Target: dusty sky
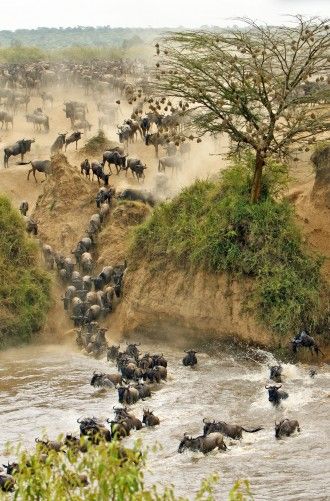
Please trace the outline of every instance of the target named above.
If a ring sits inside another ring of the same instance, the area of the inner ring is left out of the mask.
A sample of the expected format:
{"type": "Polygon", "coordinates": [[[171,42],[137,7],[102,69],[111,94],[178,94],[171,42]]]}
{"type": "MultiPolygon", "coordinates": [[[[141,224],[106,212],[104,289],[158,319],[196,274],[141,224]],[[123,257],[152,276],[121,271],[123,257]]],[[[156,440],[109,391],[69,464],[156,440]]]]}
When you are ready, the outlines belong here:
{"type": "Polygon", "coordinates": [[[48,27],[89,26],[134,27],[174,27],[178,26],[197,27],[204,25],[214,25],[225,26],[234,24],[233,18],[247,16],[259,21],[264,21],[270,23],[284,23],[286,14],[297,14],[326,17],[329,13],[330,0],[115,0],[0,0],[1,9],[0,22],[0,29],[7,29],[12,30],[24,28],[48,27]]]}

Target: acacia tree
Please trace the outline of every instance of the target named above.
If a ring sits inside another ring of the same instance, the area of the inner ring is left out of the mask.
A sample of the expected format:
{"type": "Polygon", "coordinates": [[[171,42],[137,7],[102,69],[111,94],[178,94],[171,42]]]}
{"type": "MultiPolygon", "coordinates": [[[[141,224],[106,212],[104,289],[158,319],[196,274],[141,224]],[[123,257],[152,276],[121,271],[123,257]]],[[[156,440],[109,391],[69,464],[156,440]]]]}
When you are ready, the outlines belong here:
{"type": "Polygon", "coordinates": [[[156,47],[159,58],[155,72],[155,87],[158,93],[164,93],[168,96],[184,99],[187,103],[179,103],[183,112],[190,117],[192,126],[200,133],[227,133],[238,150],[246,147],[255,151],[255,161],[254,176],[251,191],[251,201],[256,202],[260,198],[262,176],[267,157],[276,156],[282,159],[308,146],[329,129],[329,82],[326,77],[329,70],[330,31],[327,21],[314,18],[306,20],[297,15],[292,26],[271,27],[258,25],[250,19],[244,19],[247,27],[224,30],[219,32],[203,31],[188,31],[168,33],[156,47]]]}

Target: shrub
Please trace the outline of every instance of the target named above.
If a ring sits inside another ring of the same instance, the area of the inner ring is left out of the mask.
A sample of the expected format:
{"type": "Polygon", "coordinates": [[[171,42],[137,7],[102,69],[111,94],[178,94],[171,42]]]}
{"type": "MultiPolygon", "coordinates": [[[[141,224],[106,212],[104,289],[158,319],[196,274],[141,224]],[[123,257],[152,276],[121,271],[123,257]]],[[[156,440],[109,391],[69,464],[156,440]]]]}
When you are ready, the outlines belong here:
{"type": "MultiPolygon", "coordinates": [[[[87,450],[83,453],[78,453],[71,449],[63,447],[63,452],[50,451],[46,455],[40,443],[34,453],[21,452],[18,462],[19,466],[18,472],[14,473],[15,483],[15,489],[13,494],[2,494],[4,498],[25,501],[33,501],[39,499],[45,501],[65,501],[69,499],[73,501],[106,501],[110,500],[119,501],[189,501],[186,497],[178,498],[175,494],[172,486],[165,486],[160,493],[155,485],[149,488],[145,487],[143,470],[146,463],[146,453],[141,451],[141,442],[137,440],[132,449],[125,448],[117,441],[93,445],[82,438],[81,443],[87,450]]],[[[200,488],[194,497],[195,501],[213,501],[217,498],[214,492],[215,486],[219,479],[218,475],[214,474],[202,481],[200,488]]],[[[237,481],[229,495],[230,501],[243,501],[252,499],[248,481],[237,481]]]]}
{"type": "Polygon", "coordinates": [[[146,257],[150,261],[174,262],[176,266],[202,268],[209,272],[226,272],[233,276],[244,276],[253,279],[253,293],[246,301],[245,308],[251,308],[265,325],[280,334],[288,334],[304,325],[309,328],[316,325],[320,311],[320,294],[322,283],[320,276],[321,258],[309,255],[304,248],[300,232],[295,224],[293,208],[285,200],[276,200],[288,178],[285,167],[269,160],[263,180],[261,201],[257,204],[251,204],[249,198],[251,178],[251,161],[249,157],[243,161],[239,161],[225,171],[219,181],[213,182],[200,180],[182,191],[173,201],[163,203],[156,208],[152,216],[136,230],[130,250],[133,261],[138,262],[138,258],[146,257]]]}
{"type": "Polygon", "coordinates": [[[26,342],[30,340],[33,333],[39,330],[44,322],[49,304],[50,294],[50,280],[48,274],[38,266],[38,249],[36,243],[26,235],[24,222],[19,213],[13,208],[6,197],[0,195],[0,347],[19,342],[26,342]]]}

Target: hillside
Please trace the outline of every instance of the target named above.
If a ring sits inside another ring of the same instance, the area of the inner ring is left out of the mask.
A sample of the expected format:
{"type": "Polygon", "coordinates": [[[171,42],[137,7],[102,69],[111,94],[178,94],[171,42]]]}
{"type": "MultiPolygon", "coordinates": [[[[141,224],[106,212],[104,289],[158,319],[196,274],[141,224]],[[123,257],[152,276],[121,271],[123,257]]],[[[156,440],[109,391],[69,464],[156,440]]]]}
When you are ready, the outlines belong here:
{"type": "Polygon", "coordinates": [[[50,302],[50,278],[41,266],[39,259],[39,252],[36,242],[26,234],[24,221],[18,212],[11,205],[10,200],[1,194],[0,199],[0,295],[1,299],[0,306],[0,348],[19,343],[24,343],[30,341],[35,333],[43,326],[50,302]]]}

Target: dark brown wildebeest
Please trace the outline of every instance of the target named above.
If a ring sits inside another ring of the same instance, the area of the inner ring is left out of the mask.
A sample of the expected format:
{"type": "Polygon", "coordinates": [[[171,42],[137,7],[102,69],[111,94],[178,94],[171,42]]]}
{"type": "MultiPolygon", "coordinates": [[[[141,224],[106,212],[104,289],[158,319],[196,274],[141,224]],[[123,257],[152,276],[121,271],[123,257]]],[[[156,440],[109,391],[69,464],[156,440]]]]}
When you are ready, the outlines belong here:
{"type": "Polygon", "coordinates": [[[119,374],[110,374],[100,373],[94,372],[90,383],[92,386],[109,387],[113,387],[118,384],[122,384],[122,376],[119,374]]]}
{"type": "Polygon", "coordinates": [[[146,426],[150,427],[155,426],[160,424],[160,419],[152,413],[154,412],[147,409],[143,409],[143,417],[142,421],[145,425],[146,426]]]}
{"type": "Polygon", "coordinates": [[[26,165],[31,164],[31,169],[28,171],[27,180],[29,180],[30,173],[32,172],[35,179],[36,184],[37,183],[36,174],[35,176],[36,171],[40,172],[45,174],[46,178],[52,171],[51,161],[49,160],[34,160],[36,161],[32,161],[23,163],[23,162],[19,163],[19,165],[26,165]]]}
{"type": "Polygon", "coordinates": [[[85,174],[90,180],[90,172],[91,166],[88,159],[86,158],[81,164],[80,166],[81,170],[81,174],[85,174]]]}
{"type": "Polygon", "coordinates": [[[35,142],[35,139],[29,140],[23,139],[18,141],[13,145],[9,147],[4,148],[4,166],[5,168],[9,166],[9,158],[12,156],[16,156],[20,154],[21,156],[21,161],[23,162],[24,157],[25,153],[29,152],[31,149],[31,144],[35,142]]]}
{"type": "Polygon", "coordinates": [[[217,421],[210,422],[203,418],[204,427],[203,431],[204,435],[208,435],[214,432],[219,432],[226,436],[227,436],[233,439],[241,439],[243,431],[250,433],[258,432],[264,428],[260,427],[251,429],[247,429],[241,426],[237,425],[231,425],[224,422],[215,422],[217,421]]]}
{"type": "Polygon", "coordinates": [[[280,384],[276,384],[278,385],[265,385],[265,387],[268,391],[269,396],[268,400],[275,406],[279,405],[281,400],[286,399],[289,397],[288,393],[279,389],[283,386],[280,384]]]}
{"type": "Polygon", "coordinates": [[[289,436],[296,431],[300,432],[300,428],[299,424],[297,420],[283,419],[278,423],[277,424],[275,420],[275,437],[278,439],[282,437],[283,436],[289,436]]]}
{"type": "Polygon", "coordinates": [[[190,366],[192,367],[196,365],[197,363],[196,351],[192,350],[188,350],[186,355],[183,359],[182,362],[184,366],[190,366]]]}
{"type": "Polygon", "coordinates": [[[69,137],[65,139],[65,152],[66,150],[68,145],[74,142],[75,142],[76,146],[76,151],[77,149],[77,142],[80,140],[83,133],[83,132],[78,131],[74,131],[69,137]]]}
{"type": "Polygon", "coordinates": [[[64,147],[66,138],[67,132],[65,133],[58,133],[58,136],[53,144],[52,143],[51,150],[51,154],[54,154],[59,152],[62,151],[63,147],[64,147]]]}
{"type": "Polygon", "coordinates": [[[189,449],[193,451],[199,451],[205,454],[217,448],[220,450],[225,450],[228,448],[224,442],[222,433],[211,433],[207,436],[202,435],[195,438],[189,437],[185,432],[184,436],[179,445],[178,452],[181,453],[186,449],[189,449]]]}

